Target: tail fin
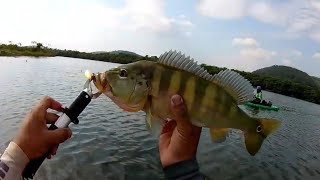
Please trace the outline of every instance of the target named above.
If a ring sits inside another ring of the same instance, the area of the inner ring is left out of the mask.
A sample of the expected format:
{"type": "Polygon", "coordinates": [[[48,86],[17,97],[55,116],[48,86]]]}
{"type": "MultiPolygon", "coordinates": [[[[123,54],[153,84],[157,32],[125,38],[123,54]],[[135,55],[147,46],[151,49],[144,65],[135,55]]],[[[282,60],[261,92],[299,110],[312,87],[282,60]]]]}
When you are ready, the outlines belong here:
{"type": "Polygon", "coordinates": [[[258,125],[255,130],[251,130],[244,132],[245,139],[245,143],[247,150],[250,154],[254,156],[259,150],[264,140],[265,139],[272,133],[277,130],[280,126],[281,122],[277,120],[271,119],[266,119],[262,118],[264,119],[253,119],[259,122],[258,125]]]}

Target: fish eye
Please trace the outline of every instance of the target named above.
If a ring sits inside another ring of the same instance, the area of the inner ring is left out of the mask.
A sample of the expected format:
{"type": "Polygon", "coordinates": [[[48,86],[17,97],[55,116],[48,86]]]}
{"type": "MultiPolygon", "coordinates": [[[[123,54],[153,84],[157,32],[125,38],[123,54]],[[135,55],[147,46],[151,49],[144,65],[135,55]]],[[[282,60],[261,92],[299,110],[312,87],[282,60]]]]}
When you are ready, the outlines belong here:
{"type": "Polygon", "coordinates": [[[259,134],[262,130],[262,129],[261,125],[258,125],[256,129],[256,130],[259,134]]]}
{"type": "Polygon", "coordinates": [[[128,75],[128,74],[127,70],[123,69],[121,69],[120,72],[120,77],[127,77],[128,75]]]}

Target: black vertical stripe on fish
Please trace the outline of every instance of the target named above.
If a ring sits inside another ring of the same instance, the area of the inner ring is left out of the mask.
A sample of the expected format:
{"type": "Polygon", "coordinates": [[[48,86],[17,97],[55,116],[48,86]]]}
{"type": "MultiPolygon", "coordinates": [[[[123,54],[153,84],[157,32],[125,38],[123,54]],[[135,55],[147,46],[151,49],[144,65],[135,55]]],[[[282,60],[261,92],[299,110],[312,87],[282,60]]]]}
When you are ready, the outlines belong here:
{"type": "Polygon", "coordinates": [[[162,73],[163,69],[162,66],[156,66],[156,68],[154,68],[152,79],[152,92],[154,96],[158,96],[159,91],[160,87],[160,82],[162,77],[162,73]]]}
{"type": "Polygon", "coordinates": [[[194,96],[196,96],[195,92],[197,87],[196,82],[196,77],[192,75],[187,79],[185,87],[186,87],[184,91],[183,96],[186,102],[187,107],[190,113],[190,110],[191,112],[193,105],[194,107],[194,101],[196,97],[194,96]]]}
{"type": "Polygon", "coordinates": [[[169,88],[171,80],[172,74],[173,74],[173,70],[171,68],[165,67],[167,68],[163,68],[163,70],[161,74],[160,84],[159,89],[159,91],[162,91],[167,92],[169,88]]]}
{"type": "Polygon", "coordinates": [[[189,88],[185,85],[187,85],[187,82],[190,77],[190,74],[186,73],[187,72],[182,72],[182,75],[180,81],[180,85],[179,94],[182,95],[185,93],[186,89],[187,88],[189,88]]]}
{"type": "Polygon", "coordinates": [[[209,82],[205,80],[200,78],[201,77],[196,77],[196,82],[195,95],[195,99],[193,103],[193,105],[191,111],[193,112],[197,112],[201,107],[202,99],[205,98],[205,92],[207,87],[209,86],[210,82],[209,82]]]}

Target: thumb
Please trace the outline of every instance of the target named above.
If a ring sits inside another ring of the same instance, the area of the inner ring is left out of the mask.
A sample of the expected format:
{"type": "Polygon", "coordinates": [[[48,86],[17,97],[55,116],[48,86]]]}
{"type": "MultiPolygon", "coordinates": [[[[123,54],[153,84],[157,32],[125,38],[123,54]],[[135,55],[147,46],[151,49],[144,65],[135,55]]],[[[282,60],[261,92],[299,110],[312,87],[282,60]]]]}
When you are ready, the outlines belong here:
{"type": "Polygon", "coordinates": [[[186,117],[187,119],[187,111],[185,106],[183,102],[183,100],[180,95],[173,95],[171,99],[171,109],[175,119],[178,123],[178,121],[183,121],[186,117]]]}
{"type": "Polygon", "coordinates": [[[64,142],[65,141],[71,137],[72,133],[72,131],[68,128],[62,128],[60,129],[59,129],[48,131],[47,138],[48,138],[51,145],[57,145],[64,142]]]}
{"type": "Polygon", "coordinates": [[[178,95],[173,95],[171,99],[171,109],[174,116],[174,119],[177,123],[177,127],[179,132],[182,133],[188,131],[192,129],[192,125],[189,120],[187,109],[183,102],[183,99],[178,95]]]}

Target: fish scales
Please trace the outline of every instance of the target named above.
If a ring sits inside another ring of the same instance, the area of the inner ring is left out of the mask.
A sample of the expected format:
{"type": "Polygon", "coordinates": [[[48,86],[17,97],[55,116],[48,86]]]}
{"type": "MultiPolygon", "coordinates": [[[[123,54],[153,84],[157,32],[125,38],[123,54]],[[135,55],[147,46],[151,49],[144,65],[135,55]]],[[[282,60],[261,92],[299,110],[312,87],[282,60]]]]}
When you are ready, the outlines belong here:
{"type": "Polygon", "coordinates": [[[191,76],[190,75],[183,72],[182,72],[180,80],[180,83],[179,94],[183,96],[185,94],[188,87],[187,83],[191,76]]]}
{"type": "Polygon", "coordinates": [[[151,88],[152,92],[151,92],[153,96],[157,97],[159,93],[160,89],[160,82],[162,78],[163,70],[163,68],[159,66],[158,65],[155,69],[154,67],[154,74],[152,76],[151,84],[152,90],[151,88]]]}
{"type": "MultiPolygon", "coordinates": [[[[167,87],[167,83],[163,83],[163,87],[160,88],[162,92],[162,94],[166,94],[167,96],[167,92],[171,94],[177,94],[175,93],[181,94],[182,98],[183,97],[186,104],[187,108],[189,111],[189,113],[193,113],[199,111],[200,103],[201,105],[200,101],[202,98],[204,89],[205,89],[208,84],[200,81],[198,81],[197,77],[190,73],[185,71],[167,66],[165,71],[165,76],[163,73],[161,78],[162,82],[165,81],[170,82],[169,88],[165,88],[167,87]]],[[[160,66],[164,66],[162,65],[157,65],[160,66]]],[[[161,82],[160,85],[161,87],[161,82]]]]}
{"type": "Polygon", "coordinates": [[[167,68],[163,68],[163,70],[161,76],[159,90],[161,92],[167,92],[169,88],[171,80],[171,76],[172,76],[174,72],[171,70],[167,68]]]}
{"type": "MultiPolygon", "coordinates": [[[[222,115],[228,112],[233,100],[228,95],[226,92],[222,91],[220,87],[211,82],[198,77],[191,73],[167,66],[159,65],[159,63],[155,69],[162,69],[161,78],[154,77],[153,82],[151,83],[159,84],[161,93],[159,94],[166,94],[166,92],[170,92],[172,94],[181,94],[184,99],[189,113],[194,114],[201,123],[206,122],[216,125],[220,123],[215,121],[227,120],[225,119],[229,118],[222,115]],[[160,79],[160,84],[155,80],[159,81],[160,79]],[[212,117],[214,117],[214,121],[212,121],[212,117]]],[[[154,108],[155,111],[161,111],[157,108],[162,108],[163,105],[159,105],[154,108]]]]}
{"type": "Polygon", "coordinates": [[[181,71],[174,71],[171,75],[169,88],[168,87],[169,92],[179,92],[181,83],[181,79],[182,73],[181,71]]]}
{"type": "MultiPolygon", "coordinates": [[[[201,103],[201,107],[214,107],[216,103],[215,104],[216,100],[215,100],[217,97],[216,88],[213,86],[208,86],[205,91],[205,93],[203,97],[202,98],[201,103]]],[[[204,114],[209,113],[215,110],[212,109],[208,110],[202,108],[200,111],[200,113],[204,114]]]]}
{"type": "Polygon", "coordinates": [[[195,98],[196,84],[196,79],[194,77],[190,76],[186,79],[186,84],[182,94],[181,92],[181,94],[184,98],[187,108],[188,109],[190,110],[191,109],[194,107],[195,98]]]}
{"type": "MultiPolygon", "coordinates": [[[[184,99],[189,113],[195,115],[199,121],[204,122],[210,122],[211,124],[215,124],[220,123],[218,121],[226,120],[229,117],[226,117],[222,114],[228,113],[232,105],[232,98],[227,96],[229,95],[226,92],[222,91],[220,87],[211,82],[198,77],[191,73],[167,66],[157,64],[155,68],[155,73],[152,82],[156,85],[152,85],[155,89],[159,89],[161,95],[163,95],[169,92],[172,94],[181,94],[184,99]],[[214,117],[215,121],[212,121],[212,117],[214,117]],[[161,87],[156,87],[158,85],[161,87]]],[[[156,111],[164,105],[160,105],[153,108],[156,111]]]]}

